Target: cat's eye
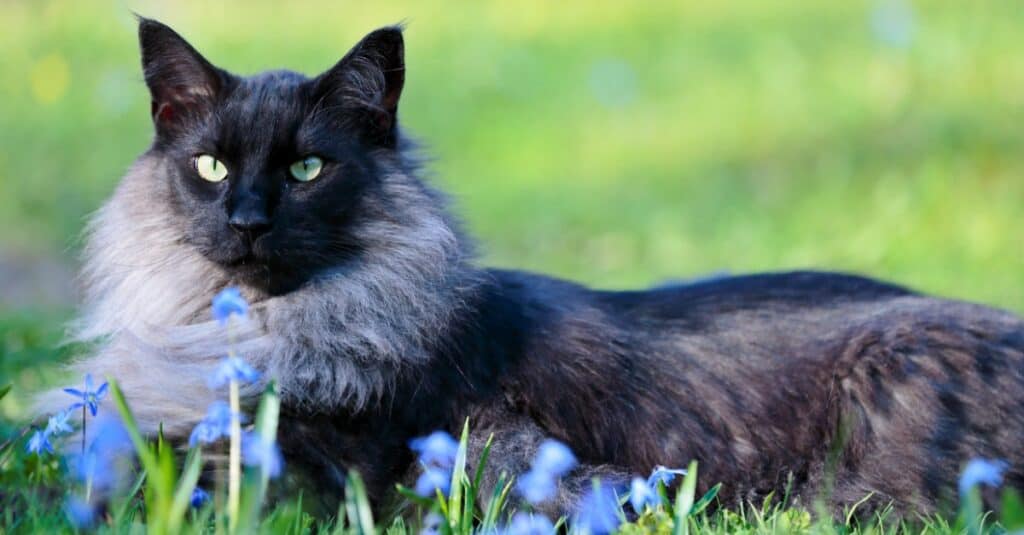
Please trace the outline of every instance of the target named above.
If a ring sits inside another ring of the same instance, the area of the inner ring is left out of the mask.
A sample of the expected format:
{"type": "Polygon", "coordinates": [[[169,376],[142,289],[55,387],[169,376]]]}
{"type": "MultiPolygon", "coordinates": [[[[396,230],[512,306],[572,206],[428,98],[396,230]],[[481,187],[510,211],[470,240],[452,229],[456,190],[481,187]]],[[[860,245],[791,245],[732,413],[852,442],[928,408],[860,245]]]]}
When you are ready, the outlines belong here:
{"type": "Polygon", "coordinates": [[[228,171],[224,164],[209,154],[202,154],[194,158],[194,167],[199,176],[205,180],[211,182],[221,182],[227,177],[228,171]]]}
{"type": "Polygon", "coordinates": [[[293,163],[289,168],[290,173],[294,179],[303,182],[308,182],[313,180],[319,176],[323,166],[323,161],[319,158],[315,156],[308,156],[293,163]]]}

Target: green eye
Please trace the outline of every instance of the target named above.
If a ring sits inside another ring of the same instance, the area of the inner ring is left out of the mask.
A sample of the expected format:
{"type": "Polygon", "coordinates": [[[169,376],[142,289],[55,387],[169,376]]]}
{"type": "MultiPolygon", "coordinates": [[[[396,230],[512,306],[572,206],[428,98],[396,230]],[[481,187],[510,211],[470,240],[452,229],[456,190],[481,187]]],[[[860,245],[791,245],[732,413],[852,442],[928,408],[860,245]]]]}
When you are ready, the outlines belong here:
{"type": "Polygon", "coordinates": [[[200,177],[209,182],[219,182],[225,179],[228,173],[226,166],[221,162],[212,156],[207,154],[202,154],[194,158],[194,165],[196,170],[200,177]]]}
{"type": "Polygon", "coordinates": [[[317,178],[321,171],[323,166],[323,161],[319,158],[315,156],[309,156],[293,163],[289,168],[291,175],[297,180],[301,182],[308,182],[317,178]]]}

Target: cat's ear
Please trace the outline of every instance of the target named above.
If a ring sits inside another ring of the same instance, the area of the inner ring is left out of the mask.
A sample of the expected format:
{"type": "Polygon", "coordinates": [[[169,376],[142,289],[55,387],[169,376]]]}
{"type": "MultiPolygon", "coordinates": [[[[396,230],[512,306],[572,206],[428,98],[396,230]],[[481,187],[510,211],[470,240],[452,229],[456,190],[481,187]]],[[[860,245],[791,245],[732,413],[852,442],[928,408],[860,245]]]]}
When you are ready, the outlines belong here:
{"type": "Polygon", "coordinates": [[[397,143],[397,109],[405,78],[404,46],[401,26],[393,26],[379,29],[367,35],[333,67],[314,80],[314,95],[320,102],[345,114],[360,127],[369,142],[391,147],[397,143]]]}
{"type": "Polygon", "coordinates": [[[151,114],[158,131],[176,128],[192,117],[208,112],[218,93],[224,88],[229,75],[211,64],[204,58],[186,41],[171,28],[159,22],[139,17],[139,37],[144,77],[152,97],[151,114]]]}

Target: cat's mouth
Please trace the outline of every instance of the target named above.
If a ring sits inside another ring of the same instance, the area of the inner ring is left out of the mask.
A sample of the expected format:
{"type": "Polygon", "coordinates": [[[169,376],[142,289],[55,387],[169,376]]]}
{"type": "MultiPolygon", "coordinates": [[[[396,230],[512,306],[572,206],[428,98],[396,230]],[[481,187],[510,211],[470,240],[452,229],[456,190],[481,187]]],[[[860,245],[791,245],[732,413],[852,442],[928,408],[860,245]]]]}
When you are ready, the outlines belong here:
{"type": "Polygon", "coordinates": [[[222,259],[219,263],[229,274],[231,278],[247,286],[258,289],[272,295],[280,295],[291,291],[301,284],[302,278],[288,264],[283,262],[270,249],[250,246],[240,247],[236,254],[228,258],[222,259]]]}
{"type": "Polygon", "coordinates": [[[222,245],[216,252],[214,260],[224,268],[232,272],[263,272],[264,278],[269,274],[271,254],[261,239],[253,241],[242,239],[231,240],[235,243],[222,245]]]}

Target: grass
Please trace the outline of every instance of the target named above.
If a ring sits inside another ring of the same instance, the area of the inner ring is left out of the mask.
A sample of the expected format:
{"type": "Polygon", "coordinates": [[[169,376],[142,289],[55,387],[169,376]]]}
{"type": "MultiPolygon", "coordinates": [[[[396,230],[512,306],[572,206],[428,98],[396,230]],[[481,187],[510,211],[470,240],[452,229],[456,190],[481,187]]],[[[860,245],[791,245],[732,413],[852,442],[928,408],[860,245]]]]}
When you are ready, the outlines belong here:
{"type": "MultiPolygon", "coordinates": [[[[473,472],[469,472],[466,454],[470,423],[466,423],[450,466],[450,491],[426,497],[400,485],[396,489],[407,499],[399,514],[375,519],[359,473],[348,474],[346,495],[334,516],[316,517],[304,511],[302,495],[278,501],[264,510],[270,474],[263,466],[246,467],[239,479],[239,506],[231,507],[235,487],[219,479],[204,502],[190,504],[203,464],[203,446],[192,446],[182,457],[160,437],[150,441],[139,435],[127,401],[115,382],[110,388],[124,427],[124,441],[137,459],[139,471],[107,464],[101,459],[121,459],[125,454],[111,437],[117,434],[106,427],[88,448],[100,468],[83,476],[72,452],[66,458],[51,454],[22,454],[23,438],[0,444],[2,464],[0,528],[5,533],[71,533],[83,530],[105,533],[323,533],[353,535],[384,533],[388,535],[422,534],[467,535],[474,533],[540,534],[551,531],[515,531],[513,518],[521,511],[529,514],[530,506],[516,497],[514,474],[503,474],[493,488],[484,488],[482,475],[494,437],[485,446],[473,472]],[[86,516],[70,505],[92,493],[91,508],[86,516]]],[[[622,534],[687,535],[691,533],[730,534],[950,534],[1013,533],[1024,527],[1024,503],[1013,489],[1003,490],[1001,517],[982,512],[979,488],[972,488],[956,515],[898,518],[889,509],[863,519],[856,514],[856,504],[837,517],[820,510],[816,516],[803,509],[786,507],[784,498],[727,510],[716,503],[717,485],[702,496],[697,495],[698,463],[692,461],[677,488],[658,483],[655,490],[661,498],[627,521],[627,495],[601,504],[622,534]]],[[[263,395],[252,431],[264,437],[275,437],[279,400],[272,384],[263,395]]],[[[555,527],[576,534],[587,534],[585,512],[555,521],[555,527]]],[[[223,473],[224,458],[214,462],[223,473]]],[[[0,389],[0,400],[9,392],[0,389]]]]}
{"type": "MultiPolygon", "coordinates": [[[[780,0],[688,3],[669,1],[378,2],[370,6],[315,0],[287,6],[265,0],[143,2],[62,0],[0,3],[0,125],[0,331],[0,384],[16,385],[0,404],[0,441],[18,434],[25,421],[29,392],[60,380],[51,366],[76,351],[57,346],[73,300],[66,290],[43,292],[68,286],[58,274],[32,279],[44,266],[73,263],[83,218],[107,196],[128,164],[149,142],[148,100],[139,70],[131,10],[172,23],[216,64],[243,74],[281,66],[312,74],[330,66],[368,29],[406,19],[409,72],[400,115],[406,127],[427,142],[436,182],[452,193],[488,264],[539,270],[605,287],[632,287],[724,270],[736,272],[806,267],[857,271],[904,283],[926,291],[1024,312],[1024,210],[1024,129],[1023,10],[1013,0],[935,1],[900,10],[896,2],[812,3],[780,0]],[[46,299],[22,292],[30,278],[46,299]]],[[[58,473],[17,452],[0,466],[0,498],[25,500],[0,512],[0,531],[68,531],[67,520],[23,477],[58,473]]],[[[849,532],[855,527],[812,518],[800,510],[757,506],[688,520],[688,529],[720,533],[849,532]]],[[[266,531],[315,526],[296,503],[285,503],[261,517],[266,531]]],[[[943,534],[958,529],[935,520],[914,527],[943,534]]],[[[110,530],[129,531],[136,517],[110,530]]]]}

